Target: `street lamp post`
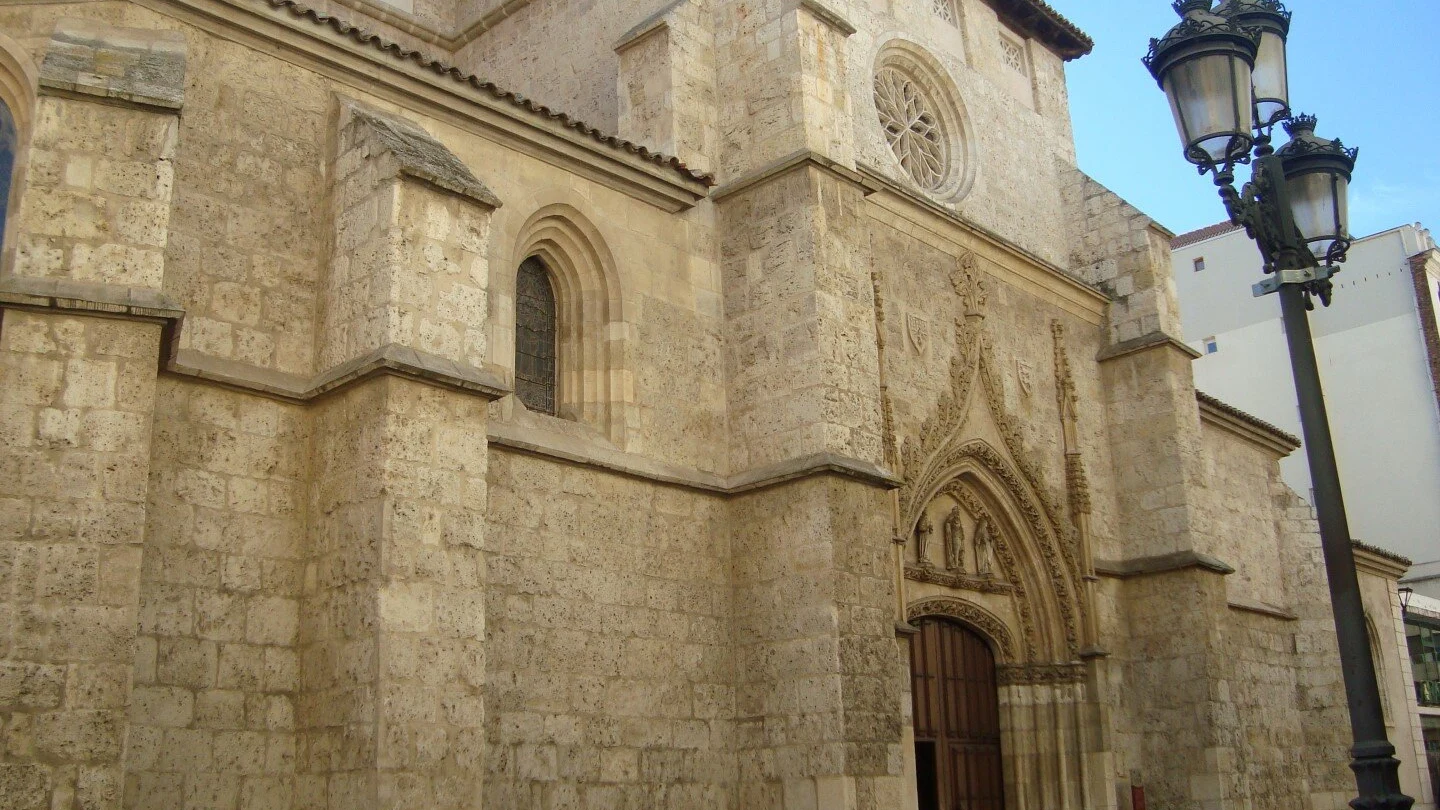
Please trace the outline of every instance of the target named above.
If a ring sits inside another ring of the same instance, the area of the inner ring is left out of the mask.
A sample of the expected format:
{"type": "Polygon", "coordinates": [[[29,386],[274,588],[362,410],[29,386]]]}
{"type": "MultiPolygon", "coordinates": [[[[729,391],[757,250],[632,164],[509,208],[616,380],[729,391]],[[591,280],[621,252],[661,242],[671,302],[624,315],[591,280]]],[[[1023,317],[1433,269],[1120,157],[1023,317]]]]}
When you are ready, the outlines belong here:
{"type": "Polygon", "coordinates": [[[1387,739],[1352,547],[1308,317],[1316,298],[1328,307],[1333,290],[1331,280],[1350,247],[1346,193],[1358,151],[1314,135],[1316,118],[1290,113],[1285,48],[1291,15],[1279,0],[1226,0],[1216,9],[1210,0],[1179,0],[1172,6],[1183,19],[1163,37],[1153,41],[1144,62],[1168,97],[1187,160],[1213,177],[1232,223],[1243,226],[1260,250],[1265,278],[1253,287],[1256,295],[1279,293],[1314,491],[1354,742],[1351,766],[1356,775],[1359,797],[1349,803],[1356,810],[1410,810],[1414,800],[1401,792],[1394,746],[1387,739]],[[1252,161],[1252,179],[1238,192],[1235,187],[1234,167],[1252,161]],[[1270,146],[1273,127],[1282,122],[1291,139],[1277,151],[1270,146]]]}

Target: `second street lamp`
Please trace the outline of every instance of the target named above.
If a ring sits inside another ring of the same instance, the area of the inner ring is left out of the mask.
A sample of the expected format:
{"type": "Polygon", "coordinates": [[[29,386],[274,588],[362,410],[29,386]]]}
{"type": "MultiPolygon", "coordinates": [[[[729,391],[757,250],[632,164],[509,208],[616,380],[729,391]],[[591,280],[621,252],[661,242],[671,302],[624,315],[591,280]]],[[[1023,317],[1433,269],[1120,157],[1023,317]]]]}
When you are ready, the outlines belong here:
{"type": "Polygon", "coordinates": [[[1346,194],[1358,151],[1316,136],[1314,116],[1290,116],[1285,49],[1291,15],[1278,0],[1228,0],[1218,9],[1212,8],[1212,0],[1180,0],[1172,6],[1183,19],[1160,39],[1153,40],[1144,62],[1169,99],[1186,160],[1212,175],[1232,223],[1243,226],[1262,254],[1264,279],[1253,287],[1256,295],[1279,293],[1309,463],[1354,742],[1351,763],[1360,796],[1349,803],[1356,810],[1410,810],[1414,800],[1401,792],[1395,749],[1387,739],[1346,514],[1307,313],[1317,297],[1328,307],[1333,289],[1331,280],[1349,249],[1346,194]],[[1252,178],[1240,191],[1234,187],[1234,166],[1251,161],[1254,146],[1252,178]],[[1291,139],[1276,154],[1269,145],[1274,125],[1283,121],[1291,139]]]}

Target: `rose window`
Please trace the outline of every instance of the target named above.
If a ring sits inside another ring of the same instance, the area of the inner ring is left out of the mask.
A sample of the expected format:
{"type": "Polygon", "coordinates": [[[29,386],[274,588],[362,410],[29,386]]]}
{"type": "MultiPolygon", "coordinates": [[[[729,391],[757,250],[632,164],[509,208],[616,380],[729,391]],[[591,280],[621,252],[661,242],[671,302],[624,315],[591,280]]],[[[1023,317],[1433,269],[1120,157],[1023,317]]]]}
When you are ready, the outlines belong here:
{"type": "Polygon", "coordinates": [[[928,94],[901,70],[886,66],[877,73],[874,84],[874,98],[880,121],[888,144],[905,171],[921,188],[934,191],[945,183],[949,170],[948,144],[935,106],[928,94]]]}

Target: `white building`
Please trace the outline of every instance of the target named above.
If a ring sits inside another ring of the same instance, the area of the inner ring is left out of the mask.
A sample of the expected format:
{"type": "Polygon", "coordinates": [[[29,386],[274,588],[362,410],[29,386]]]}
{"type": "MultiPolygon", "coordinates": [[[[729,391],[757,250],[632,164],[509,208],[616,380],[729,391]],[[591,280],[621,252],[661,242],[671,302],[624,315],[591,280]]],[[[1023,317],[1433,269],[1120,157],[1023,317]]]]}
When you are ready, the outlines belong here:
{"type": "MultiPolygon", "coordinates": [[[[1356,241],[1336,282],[1333,306],[1316,308],[1311,318],[1352,534],[1356,538],[1401,553],[1415,561],[1407,580],[1418,592],[1440,597],[1440,333],[1435,312],[1440,311],[1440,252],[1429,232],[1418,225],[1397,227],[1356,241]]],[[[1171,243],[1186,342],[1204,355],[1194,365],[1196,387],[1299,436],[1301,427],[1278,297],[1254,298],[1250,286],[1262,277],[1260,255],[1243,230],[1227,223],[1180,235],[1171,243]]],[[[1310,471],[1303,451],[1281,461],[1284,478],[1298,493],[1311,496],[1310,471]]]]}

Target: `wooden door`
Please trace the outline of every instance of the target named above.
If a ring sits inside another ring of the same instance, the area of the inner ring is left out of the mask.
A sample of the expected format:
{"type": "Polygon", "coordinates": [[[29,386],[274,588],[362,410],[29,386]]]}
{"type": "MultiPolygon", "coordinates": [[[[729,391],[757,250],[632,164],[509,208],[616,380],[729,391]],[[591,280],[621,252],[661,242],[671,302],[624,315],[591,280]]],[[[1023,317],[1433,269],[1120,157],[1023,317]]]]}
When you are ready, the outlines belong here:
{"type": "Polygon", "coordinates": [[[918,619],[920,633],[911,643],[911,662],[919,810],[1004,810],[998,703],[993,653],[982,637],[961,625],[938,619],[918,619]]]}

